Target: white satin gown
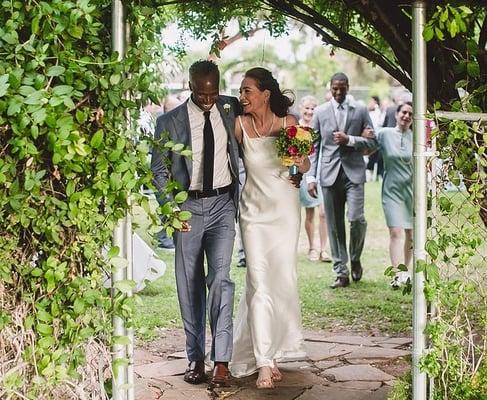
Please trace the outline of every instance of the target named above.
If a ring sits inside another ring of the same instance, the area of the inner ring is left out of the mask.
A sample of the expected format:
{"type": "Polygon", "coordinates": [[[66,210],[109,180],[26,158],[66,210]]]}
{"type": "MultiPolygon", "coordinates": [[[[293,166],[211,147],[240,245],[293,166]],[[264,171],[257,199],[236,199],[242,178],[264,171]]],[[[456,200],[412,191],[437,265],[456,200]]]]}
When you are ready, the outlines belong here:
{"type": "Polygon", "coordinates": [[[280,361],[306,358],[302,334],[301,315],[297,283],[297,249],[300,226],[300,214],[299,191],[289,181],[287,167],[282,166],[275,147],[275,137],[250,138],[242,126],[243,136],[242,140],[243,158],[247,176],[240,203],[240,221],[247,268],[245,289],[241,298],[234,326],[234,346],[230,370],[233,376],[238,377],[249,376],[263,366],[273,367],[273,360],[280,361]]]}

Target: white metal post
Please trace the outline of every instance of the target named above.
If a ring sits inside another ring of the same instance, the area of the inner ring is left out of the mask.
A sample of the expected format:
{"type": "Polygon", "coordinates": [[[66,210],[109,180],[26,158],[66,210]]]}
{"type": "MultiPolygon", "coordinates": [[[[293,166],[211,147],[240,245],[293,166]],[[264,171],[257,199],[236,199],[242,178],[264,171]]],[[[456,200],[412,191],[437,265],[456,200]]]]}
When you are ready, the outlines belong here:
{"type": "Polygon", "coordinates": [[[413,43],[412,60],[413,104],[414,119],[413,130],[414,187],[414,203],[413,278],[413,394],[413,400],[427,400],[427,378],[425,373],[420,371],[419,362],[426,349],[426,341],[425,330],[427,319],[427,306],[424,291],[424,273],[415,271],[418,261],[426,261],[426,253],[425,249],[427,229],[427,175],[426,164],[428,155],[426,145],[427,78],[426,67],[426,44],[422,36],[426,18],[426,1],[414,1],[412,8],[412,39],[413,43]]]}
{"type": "MultiPolygon", "coordinates": [[[[130,217],[127,215],[118,225],[114,230],[113,245],[119,247],[120,251],[119,256],[124,258],[129,262],[126,268],[117,268],[113,270],[111,279],[112,287],[112,296],[116,295],[113,287],[119,280],[130,279],[131,275],[132,257],[132,252],[131,248],[132,244],[131,225],[130,217]]],[[[112,363],[114,366],[112,382],[112,400],[127,400],[128,369],[126,365],[117,365],[116,361],[121,359],[132,358],[127,351],[127,346],[120,344],[114,344],[112,348],[112,363]]],[[[121,0],[112,0],[112,49],[118,53],[119,60],[124,57],[126,45],[124,8],[121,0]]],[[[117,316],[113,316],[113,337],[127,336],[127,331],[124,320],[117,316]]]]}

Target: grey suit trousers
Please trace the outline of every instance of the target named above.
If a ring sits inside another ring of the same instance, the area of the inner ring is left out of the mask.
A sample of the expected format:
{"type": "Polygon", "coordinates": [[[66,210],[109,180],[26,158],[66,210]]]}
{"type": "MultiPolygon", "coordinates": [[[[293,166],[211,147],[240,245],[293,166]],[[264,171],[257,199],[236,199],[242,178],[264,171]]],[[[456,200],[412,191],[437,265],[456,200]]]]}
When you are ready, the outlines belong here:
{"type": "Polygon", "coordinates": [[[196,199],[189,199],[181,206],[181,210],[189,210],[192,214],[190,232],[176,232],[175,237],[176,250],[175,259],[175,269],[177,289],[182,319],[186,336],[186,350],[189,361],[205,360],[205,327],[207,310],[212,336],[211,352],[210,356],[213,361],[230,361],[232,352],[233,338],[233,324],[234,284],[230,278],[230,268],[235,232],[235,206],[230,194],[226,193],[215,197],[196,199]],[[205,276],[204,259],[206,255],[207,271],[205,276]]]}
{"type": "Polygon", "coordinates": [[[324,202],[324,206],[329,236],[330,247],[333,260],[333,269],[338,277],[349,277],[349,270],[347,266],[348,256],[346,243],[345,220],[345,204],[347,204],[347,218],[350,222],[350,257],[351,261],[359,261],[363,250],[367,224],[364,215],[364,184],[355,184],[350,181],[341,167],[334,185],[327,187],[322,187],[324,202]]]}

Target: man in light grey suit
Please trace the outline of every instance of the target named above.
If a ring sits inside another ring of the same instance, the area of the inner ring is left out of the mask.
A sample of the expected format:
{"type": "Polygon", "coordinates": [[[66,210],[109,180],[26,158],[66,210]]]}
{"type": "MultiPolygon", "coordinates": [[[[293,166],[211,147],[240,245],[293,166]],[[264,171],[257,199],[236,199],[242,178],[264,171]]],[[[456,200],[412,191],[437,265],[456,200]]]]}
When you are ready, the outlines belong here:
{"type": "Polygon", "coordinates": [[[172,152],[165,154],[161,152],[159,147],[154,148],[151,165],[157,189],[162,190],[169,177],[177,181],[188,191],[188,200],[181,205],[181,209],[192,212],[192,217],[175,236],[175,267],[177,290],[186,338],[186,349],[189,365],[183,379],[188,383],[197,384],[205,381],[205,330],[207,309],[212,336],[210,357],[215,363],[211,383],[214,387],[228,385],[229,374],[227,366],[232,354],[233,332],[232,320],[234,297],[234,285],[229,276],[235,230],[235,222],[238,199],[238,146],[234,136],[235,116],[240,104],[236,98],[219,95],[219,72],[215,63],[204,60],[195,63],[189,68],[191,97],[177,108],[158,118],[154,139],[159,140],[162,132],[168,132],[170,140],[191,147],[193,155],[191,159],[172,152]],[[206,255],[207,272],[205,275],[204,260],[206,255]],[[167,157],[171,167],[167,167],[167,157]]]}
{"type": "Polygon", "coordinates": [[[331,100],[315,109],[311,126],[321,134],[317,145],[321,155],[321,165],[318,165],[317,151],[311,157],[311,167],[307,179],[309,192],[312,197],[317,197],[317,186],[316,177],[320,175],[320,181],[323,191],[324,203],[334,270],[337,278],[331,286],[332,289],[348,286],[350,282],[349,278],[348,259],[345,228],[345,203],[347,203],[348,212],[347,216],[350,223],[350,253],[352,276],[353,281],[359,281],[362,276],[362,267],[360,259],[363,248],[367,224],[364,215],[364,193],[365,171],[366,167],[363,158],[363,150],[376,148],[376,140],[360,136],[365,129],[369,129],[373,126],[366,107],[357,104],[347,96],[349,85],[347,76],[342,73],[335,73],[331,79],[331,100]]]}

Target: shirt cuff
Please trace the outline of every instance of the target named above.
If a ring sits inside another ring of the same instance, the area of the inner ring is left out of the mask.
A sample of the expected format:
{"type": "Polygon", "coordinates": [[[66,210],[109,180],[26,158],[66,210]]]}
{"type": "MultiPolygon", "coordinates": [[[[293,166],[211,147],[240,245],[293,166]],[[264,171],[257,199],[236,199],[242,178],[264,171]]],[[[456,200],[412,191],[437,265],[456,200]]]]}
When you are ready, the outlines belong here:
{"type": "Polygon", "coordinates": [[[317,182],[316,178],[314,176],[306,175],[306,183],[313,183],[317,182]]]}
{"type": "Polygon", "coordinates": [[[348,140],[347,146],[352,147],[354,147],[355,143],[355,137],[351,135],[347,136],[349,137],[349,142],[348,140]]]}

